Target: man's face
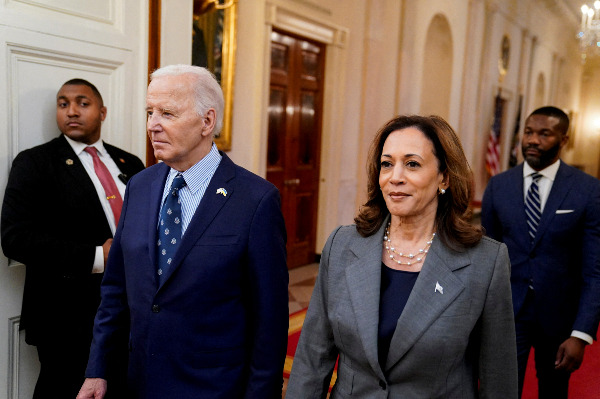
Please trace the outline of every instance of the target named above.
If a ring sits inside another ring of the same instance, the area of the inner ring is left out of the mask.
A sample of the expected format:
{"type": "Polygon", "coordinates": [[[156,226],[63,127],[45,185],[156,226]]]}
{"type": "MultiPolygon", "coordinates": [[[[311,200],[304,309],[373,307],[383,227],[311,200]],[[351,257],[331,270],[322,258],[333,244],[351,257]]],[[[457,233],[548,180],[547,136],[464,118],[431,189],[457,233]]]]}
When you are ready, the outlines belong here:
{"type": "Polygon", "coordinates": [[[214,127],[215,112],[212,108],[204,115],[198,115],[195,108],[193,89],[196,77],[190,74],[175,76],[164,76],[153,79],[148,88],[146,105],[147,119],[147,132],[153,146],[155,157],[176,170],[184,171],[198,162],[209,152],[212,144],[212,131],[214,127]]]}
{"type": "Polygon", "coordinates": [[[88,144],[92,144],[100,139],[101,131],[101,125],[106,116],[106,108],[101,104],[100,100],[94,93],[91,88],[85,85],[63,85],[57,95],[57,106],[56,117],[59,130],[68,137],[76,141],[88,144]]]}
{"type": "Polygon", "coordinates": [[[561,149],[568,140],[567,136],[563,134],[559,126],[559,119],[555,117],[542,115],[532,115],[526,120],[522,144],[522,151],[524,158],[531,167],[536,170],[541,170],[552,164],[559,159],[561,149]]]}

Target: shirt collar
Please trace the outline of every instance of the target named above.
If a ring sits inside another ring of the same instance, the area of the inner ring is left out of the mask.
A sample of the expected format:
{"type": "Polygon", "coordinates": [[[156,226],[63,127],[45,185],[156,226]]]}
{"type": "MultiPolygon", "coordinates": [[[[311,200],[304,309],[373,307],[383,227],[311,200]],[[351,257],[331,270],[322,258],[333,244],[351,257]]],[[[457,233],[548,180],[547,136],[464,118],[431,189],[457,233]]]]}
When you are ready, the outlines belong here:
{"type": "Polygon", "coordinates": [[[169,175],[168,180],[172,180],[177,173],[181,173],[185,179],[186,185],[191,192],[194,193],[200,189],[205,180],[213,175],[222,158],[218,150],[217,146],[213,143],[210,151],[204,158],[188,169],[184,172],[180,172],[172,168],[171,169],[169,175]]]}
{"type": "Polygon", "coordinates": [[[108,154],[107,153],[101,139],[94,143],[89,145],[81,142],[76,141],[71,139],[67,136],[63,135],[74,151],[79,157],[83,151],[89,146],[95,147],[101,157],[108,154]]]}
{"type": "Polygon", "coordinates": [[[554,182],[554,180],[556,175],[558,171],[560,164],[560,159],[555,162],[546,168],[539,171],[534,170],[527,162],[524,162],[523,175],[524,178],[529,177],[534,173],[538,173],[554,182]]]}

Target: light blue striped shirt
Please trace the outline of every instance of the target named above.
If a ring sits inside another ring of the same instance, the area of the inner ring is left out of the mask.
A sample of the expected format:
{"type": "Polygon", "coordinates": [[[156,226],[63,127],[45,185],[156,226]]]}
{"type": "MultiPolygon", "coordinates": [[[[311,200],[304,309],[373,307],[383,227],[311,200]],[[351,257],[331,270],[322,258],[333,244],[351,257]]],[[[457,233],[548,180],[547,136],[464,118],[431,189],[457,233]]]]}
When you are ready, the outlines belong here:
{"type": "Polygon", "coordinates": [[[167,177],[161,203],[164,205],[165,200],[170,190],[171,185],[175,177],[178,173],[182,173],[186,186],[179,190],[182,208],[182,237],[185,232],[215,172],[219,165],[222,158],[215,144],[213,143],[210,151],[205,157],[193,166],[184,172],[180,172],[172,168],[167,177]]]}

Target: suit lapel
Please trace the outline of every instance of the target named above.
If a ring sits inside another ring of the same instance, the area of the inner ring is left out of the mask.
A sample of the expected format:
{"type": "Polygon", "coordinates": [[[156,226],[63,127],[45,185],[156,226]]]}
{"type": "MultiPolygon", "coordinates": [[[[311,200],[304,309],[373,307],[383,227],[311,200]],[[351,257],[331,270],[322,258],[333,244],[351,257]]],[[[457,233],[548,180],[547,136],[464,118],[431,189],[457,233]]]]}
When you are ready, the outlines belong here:
{"type": "MultiPolygon", "coordinates": [[[[131,171],[132,169],[124,157],[120,157],[117,153],[116,148],[104,142],[103,143],[104,147],[109,155],[113,160],[117,166],[124,178],[123,183],[127,184],[126,183],[131,177],[131,171]]],[[[118,177],[121,178],[121,176],[118,177]]]]}
{"type": "Polygon", "coordinates": [[[207,188],[201,201],[197,208],[183,237],[181,243],[173,260],[173,265],[166,274],[163,283],[167,281],[170,277],[181,265],[183,260],[194,245],[201,237],[217,215],[221,209],[234,193],[234,185],[231,180],[235,177],[235,165],[225,154],[221,153],[222,157],[221,161],[207,188]],[[217,194],[217,189],[224,188],[227,195],[217,194]]]}
{"type": "Polygon", "coordinates": [[[540,240],[547,228],[551,225],[552,221],[555,216],[558,209],[571,189],[574,182],[570,177],[572,175],[572,171],[561,161],[561,163],[554,180],[539,223],[533,245],[535,247],[540,240]]]}
{"type": "Polygon", "coordinates": [[[378,333],[379,311],[381,276],[383,230],[387,224],[388,217],[378,232],[358,242],[349,249],[356,256],[346,269],[346,280],[353,310],[357,322],[357,326],[366,356],[373,370],[383,379],[383,374],[378,359],[378,333]]]}
{"type": "Polygon", "coordinates": [[[150,264],[154,268],[153,275],[157,278],[155,271],[157,267],[157,248],[156,244],[158,241],[158,221],[164,188],[170,168],[165,163],[161,163],[156,166],[157,170],[156,175],[151,184],[149,192],[149,206],[147,216],[151,222],[148,229],[148,235],[150,264]]]}
{"type": "MultiPolygon", "coordinates": [[[[506,204],[512,204],[516,206],[515,211],[515,215],[520,215],[520,217],[515,217],[515,221],[519,230],[526,236],[528,236],[527,216],[525,210],[525,204],[524,200],[525,196],[524,190],[523,167],[523,163],[507,172],[512,174],[509,179],[510,183],[501,188],[507,194],[502,197],[507,200],[506,204]]],[[[529,242],[526,242],[526,246],[529,247],[529,242]]]]}
{"type": "Polygon", "coordinates": [[[97,193],[92,181],[76,153],[74,152],[72,148],[63,136],[60,136],[57,140],[56,153],[58,161],[63,169],[79,183],[78,191],[90,197],[90,201],[92,197],[93,197],[98,206],[102,209],[97,193]]]}
{"type": "Polygon", "coordinates": [[[433,243],[405,307],[397,323],[396,329],[391,342],[385,369],[388,370],[396,364],[416,342],[428,328],[457,297],[465,288],[463,284],[452,272],[470,264],[468,253],[451,251],[437,239],[433,243]]]}

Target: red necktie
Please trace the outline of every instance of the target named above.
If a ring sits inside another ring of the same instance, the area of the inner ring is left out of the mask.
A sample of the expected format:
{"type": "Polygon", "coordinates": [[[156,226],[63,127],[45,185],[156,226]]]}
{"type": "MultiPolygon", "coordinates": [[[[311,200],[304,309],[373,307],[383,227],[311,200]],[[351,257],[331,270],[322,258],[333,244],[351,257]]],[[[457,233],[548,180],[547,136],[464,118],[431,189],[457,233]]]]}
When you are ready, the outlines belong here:
{"type": "Polygon", "coordinates": [[[106,197],[112,209],[115,220],[115,225],[118,224],[121,212],[123,202],[120,193],[114,180],[107,167],[99,158],[95,147],[90,146],[85,148],[85,151],[92,156],[95,172],[101,183],[104,189],[106,197]]]}

